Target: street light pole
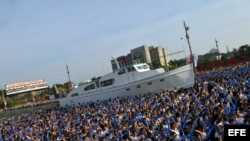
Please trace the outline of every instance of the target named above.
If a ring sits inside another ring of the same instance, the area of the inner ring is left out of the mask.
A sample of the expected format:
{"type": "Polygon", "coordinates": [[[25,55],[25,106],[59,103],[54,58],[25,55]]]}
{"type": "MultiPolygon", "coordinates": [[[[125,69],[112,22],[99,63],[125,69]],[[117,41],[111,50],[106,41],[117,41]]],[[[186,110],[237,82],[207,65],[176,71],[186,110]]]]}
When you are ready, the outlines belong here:
{"type": "Polygon", "coordinates": [[[192,61],[193,66],[192,64],[193,67],[193,70],[196,75],[196,70],[194,62],[193,55],[190,43],[189,38],[190,38],[188,34],[189,27],[186,26],[185,22],[184,20],[184,25],[186,36],[186,38],[188,42],[190,52],[192,59],[191,57],[192,61]]]}
{"type": "Polygon", "coordinates": [[[4,99],[4,95],[3,88],[1,85],[1,89],[2,99],[4,99]]]}

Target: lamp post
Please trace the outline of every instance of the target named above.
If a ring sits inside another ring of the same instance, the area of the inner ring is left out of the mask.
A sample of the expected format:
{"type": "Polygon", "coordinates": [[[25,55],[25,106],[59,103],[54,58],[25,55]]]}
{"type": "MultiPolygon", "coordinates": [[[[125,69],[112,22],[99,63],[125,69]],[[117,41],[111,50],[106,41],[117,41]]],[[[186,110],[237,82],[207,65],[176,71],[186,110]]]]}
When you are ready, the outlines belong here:
{"type": "Polygon", "coordinates": [[[190,52],[192,59],[191,57],[192,61],[192,64],[194,73],[196,74],[196,70],[193,58],[193,55],[190,43],[189,38],[190,38],[188,33],[189,27],[186,26],[185,22],[184,20],[184,25],[186,36],[186,37],[188,44],[190,52]]]}
{"type": "Polygon", "coordinates": [[[72,85],[70,77],[69,69],[67,63],[66,66],[68,77],[68,87],[67,85],[68,89],[68,93],[72,88],[72,85]]]}

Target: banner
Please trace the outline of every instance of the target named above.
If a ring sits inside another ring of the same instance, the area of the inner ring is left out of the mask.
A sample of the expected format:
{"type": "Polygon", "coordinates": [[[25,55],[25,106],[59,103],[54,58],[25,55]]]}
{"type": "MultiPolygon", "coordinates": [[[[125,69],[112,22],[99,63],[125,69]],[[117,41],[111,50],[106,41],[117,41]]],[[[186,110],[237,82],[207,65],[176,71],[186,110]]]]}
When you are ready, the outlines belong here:
{"type": "Polygon", "coordinates": [[[217,61],[221,60],[221,56],[223,55],[217,55],[216,57],[217,61]]]}

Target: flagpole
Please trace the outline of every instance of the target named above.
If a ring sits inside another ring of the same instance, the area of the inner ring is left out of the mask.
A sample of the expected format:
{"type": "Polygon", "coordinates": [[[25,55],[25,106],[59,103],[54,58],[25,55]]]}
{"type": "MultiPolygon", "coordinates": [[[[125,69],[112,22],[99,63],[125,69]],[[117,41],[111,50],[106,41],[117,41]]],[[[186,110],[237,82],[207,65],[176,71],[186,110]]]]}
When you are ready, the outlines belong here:
{"type": "Polygon", "coordinates": [[[192,59],[192,64],[194,73],[196,74],[196,70],[194,62],[194,60],[193,57],[194,59],[193,55],[190,43],[189,38],[188,32],[187,32],[189,29],[190,28],[186,26],[185,22],[184,20],[184,25],[186,36],[186,38],[188,42],[190,52],[192,59]]]}

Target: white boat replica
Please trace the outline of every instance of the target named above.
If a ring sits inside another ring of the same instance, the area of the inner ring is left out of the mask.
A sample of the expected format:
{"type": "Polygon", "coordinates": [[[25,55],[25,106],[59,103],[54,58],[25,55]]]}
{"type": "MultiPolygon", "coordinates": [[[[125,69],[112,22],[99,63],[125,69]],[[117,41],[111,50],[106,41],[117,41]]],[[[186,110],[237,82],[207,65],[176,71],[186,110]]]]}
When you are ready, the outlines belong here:
{"type": "Polygon", "coordinates": [[[148,64],[144,63],[136,64],[117,69],[116,71],[107,74],[94,80],[89,81],[80,85],[76,88],[74,88],[70,91],[66,97],[60,99],[59,102],[61,107],[76,105],[89,102],[93,102],[111,99],[124,97],[129,96],[133,96],[143,94],[154,91],[161,90],[172,90],[176,87],[177,88],[186,88],[190,87],[194,85],[194,74],[192,64],[188,64],[179,68],[170,71],[166,71],[162,68],[151,70],[148,64]]]}

